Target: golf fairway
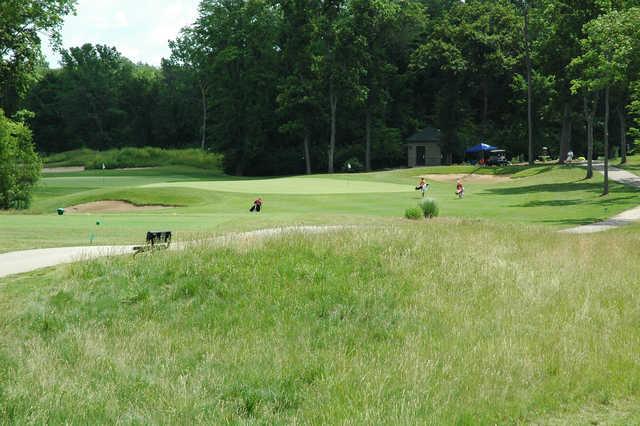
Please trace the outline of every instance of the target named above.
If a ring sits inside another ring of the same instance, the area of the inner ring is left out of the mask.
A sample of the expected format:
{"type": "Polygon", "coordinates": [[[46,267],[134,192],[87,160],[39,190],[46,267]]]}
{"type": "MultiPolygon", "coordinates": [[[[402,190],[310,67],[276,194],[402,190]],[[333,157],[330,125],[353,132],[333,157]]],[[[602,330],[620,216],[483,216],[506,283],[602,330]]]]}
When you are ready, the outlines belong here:
{"type": "Polygon", "coordinates": [[[289,177],[284,178],[236,181],[203,181],[156,183],[144,186],[148,187],[179,187],[194,188],[215,191],[258,194],[337,194],[360,193],[389,193],[410,192],[414,189],[410,186],[391,183],[355,181],[323,178],[289,177]]]}

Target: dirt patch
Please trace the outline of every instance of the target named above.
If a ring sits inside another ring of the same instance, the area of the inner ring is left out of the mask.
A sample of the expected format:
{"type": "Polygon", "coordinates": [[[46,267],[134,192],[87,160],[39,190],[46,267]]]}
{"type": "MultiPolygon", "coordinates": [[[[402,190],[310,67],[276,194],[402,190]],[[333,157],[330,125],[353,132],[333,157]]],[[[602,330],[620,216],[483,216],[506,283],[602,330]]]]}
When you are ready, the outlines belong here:
{"type": "Polygon", "coordinates": [[[94,202],[86,203],[65,208],[65,213],[85,213],[98,212],[102,213],[107,212],[128,212],[133,211],[156,210],[171,208],[170,206],[156,205],[151,205],[137,206],[131,203],[123,201],[98,201],[94,202]]]}
{"type": "Polygon", "coordinates": [[[424,177],[427,181],[446,182],[454,182],[459,179],[464,182],[490,183],[501,182],[505,182],[511,179],[511,175],[495,175],[473,174],[428,174],[416,177],[424,177]]]}
{"type": "Polygon", "coordinates": [[[82,166],[71,166],[67,167],[46,167],[42,169],[43,173],[60,173],[73,172],[77,172],[84,171],[86,167],[82,166]]]}

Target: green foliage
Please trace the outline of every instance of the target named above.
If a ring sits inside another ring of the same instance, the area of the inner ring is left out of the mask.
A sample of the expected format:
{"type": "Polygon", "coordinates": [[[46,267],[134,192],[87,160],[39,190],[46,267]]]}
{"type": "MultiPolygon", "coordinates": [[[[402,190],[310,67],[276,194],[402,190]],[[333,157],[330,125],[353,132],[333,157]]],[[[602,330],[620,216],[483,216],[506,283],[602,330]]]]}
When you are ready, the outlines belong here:
{"type": "Polygon", "coordinates": [[[44,67],[41,51],[41,37],[45,34],[50,34],[55,44],[60,42],[59,30],[63,22],[63,18],[74,11],[76,0],[1,0],[0,5],[0,108],[6,110],[10,116],[17,110],[21,101],[31,86],[36,82],[44,67]]]}
{"type": "Polygon", "coordinates": [[[408,219],[416,220],[421,218],[424,217],[423,210],[419,207],[411,207],[413,208],[408,208],[405,210],[404,217],[408,219]]]}
{"type": "Polygon", "coordinates": [[[631,87],[631,97],[632,101],[629,107],[629,112],[633,115],[634,119],[636,125],[630,129],[630,133],[634,138],[635,150],[637,153],[640,148],[640,80],[633,83],[631,87]]]}
{"type": "Polygon", "coordinates": [[[0,209],[25,209],[30,206],[32,189],[40,176],[41,161],[34,149],[31,138],[31,132],[23,123],[13,121],[5,117],[4,112],[0,108],[0,209]]]}
{"type": "Polygon", "coordinates": [[[84,166],[88,169],[101,169],[104,165],[106,169],[179,165],[195,167],[220,172],[222,165],[222,155],[196,149],[171,150],[152,147],[135,148],[127,146],[127,148],[98,151],[84,149],[55,154],[44,158],[46,165],[51,167],[58,166],[84,166]]]}
{"type": "Polygon", "coordinates": [[[345,161],[342,166],[341,170],[345,172],[349,172],[352,173],[356,172],[360,172],[364,170],[364,167],[360,160],[354,157],[352,157],[345,161]]]}
{"type": "Polygon", "coordinates": [[[425,218],[430,218],[439,216],[439,206],[435,199],[427,197],[421,200],[418,204],[425,218]]]}
{"type": "MultiPolygon", "coordinates": [[[[525,75],[524,10],[530,19],[534,129],[534,145],[548,146],[553,154],[570,147],[577,156],[586,152],[582,97],[570,94],[572,80],[575,92],[598,90],[611,83],[611,100],[620,112],[631,104],[631,82],[640,80],[637,25],[639,1],[510,1],[338,0],[332,1],[206,0],[201,3],[198,19],[170,43],[171,57],[163,61],[161,69],[133,64],[110,47],[86,45],[66,50],[62,70],[29,72],[25,81],[3,79],[10,97],[38,80],[25,105],[37,113],[31,123],[39,152],[53,153],[85,147],[103,150],[124,146],[209,147],[224,155],[224,168],[228,173],[251,175],[293,174],[340,167],[350,157],[360,158],[366,169],[406,165],[405,139],[415,131],[429,124],[442,130],[443,162],[463,162],[465,148],[482,141],[507,149],[515,157],[527,149],[527,81],[525,75]]],[[[55,29],[74,2],[59,0],[8,0],[9,10],[22,10],[18,15],[1,15],[0,24],[12,38],[22,27],[8,25],[46,4],[53,13],[46,27],[55,29]]],[[[2,57],[5,70],[11,68],[9,53],[2,57]]],[[[617,126],[612,129],[612,137],[621,136],[617,126]]],[[[637,108],[625,109],[635,116],[637,108]]]]}

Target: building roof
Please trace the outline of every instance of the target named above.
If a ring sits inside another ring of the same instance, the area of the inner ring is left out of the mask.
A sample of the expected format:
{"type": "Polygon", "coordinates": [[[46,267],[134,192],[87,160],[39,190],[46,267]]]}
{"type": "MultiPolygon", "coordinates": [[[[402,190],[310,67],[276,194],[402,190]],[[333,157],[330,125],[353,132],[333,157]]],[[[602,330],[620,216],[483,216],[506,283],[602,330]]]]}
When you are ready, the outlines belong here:
{"type": "Polygon", "coordinates": [[[430,126],[427,127],[419,131],[407,139],[407,142],[411,143],[428,142],[440,142],[441,134],[440,130],[430,126]]]}

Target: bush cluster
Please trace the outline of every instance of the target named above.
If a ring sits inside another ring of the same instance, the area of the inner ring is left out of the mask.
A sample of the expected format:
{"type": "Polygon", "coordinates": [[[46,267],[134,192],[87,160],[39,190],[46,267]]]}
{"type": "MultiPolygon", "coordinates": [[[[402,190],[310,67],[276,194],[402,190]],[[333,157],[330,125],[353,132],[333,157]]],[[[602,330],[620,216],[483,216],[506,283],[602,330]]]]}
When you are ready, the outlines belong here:
{"type": "Polygon", "coordinates": [[[435,199],[431,198],[424,198],[418,203],[418,207],[408,208],[406,209],[404,214],[405,218],[414,220],[418,219],[422,217],[427,218],[437,217],[439,214],[439,207],[435,199]]]}
{"type": "Polygon", "coordinates": [[[196,149],[186,149],[174,150],[151,147],[136,148],[127,147],[119,149],[113,149],[105,151],[95,151],[88,149],[82,149],[51,155],[44,160],[48,166],[84,166],[88,169],[99,169],[103,167],[110,169],[117,168],[140,167],[150,167],[172,165],[181,165],[213,170],[222,170],[222,155],[196,149]]]}

